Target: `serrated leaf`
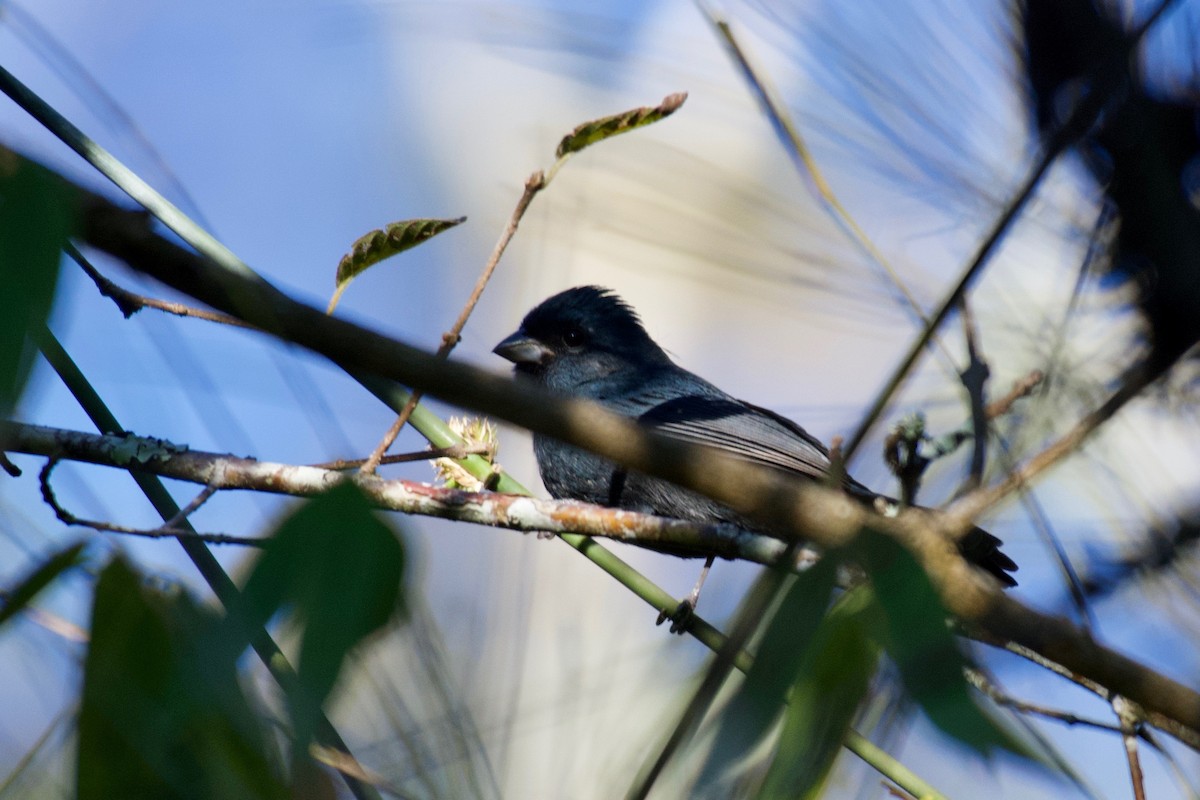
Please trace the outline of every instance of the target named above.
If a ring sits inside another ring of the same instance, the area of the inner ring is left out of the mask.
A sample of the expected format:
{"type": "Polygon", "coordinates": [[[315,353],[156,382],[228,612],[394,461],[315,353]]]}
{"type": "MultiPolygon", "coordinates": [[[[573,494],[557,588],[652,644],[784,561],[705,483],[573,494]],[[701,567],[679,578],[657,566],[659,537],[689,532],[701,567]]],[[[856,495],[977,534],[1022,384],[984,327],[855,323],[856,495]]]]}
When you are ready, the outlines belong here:
{"type": "Polygon", "coordinates": [[[785,707],[788,690],[795,681],[826,610],[835,584],[837,567],[834,559],[827,556],[810,569],[795,577],[768,623],[752,665],[739,689],[720,712],[718,732],[696,786],[705,796],[728,795],[728,783],[733,777],[732,773],[745,756],[752,752],[773,728],[785,707]]]}
{"type": "Polygon", "coordinates": [[[791,693],[777,751],[757,796],[758,800],[773,800],[777,798],[816,797],[838,754],[877,667],[879,650],[869,635],[869,617],[872,613],[870,593],[861,588],[845,595],[822,622],[806,655],[791,693]]]}
{"type": "Polygon", "coordinates": [[[74,225],[76,198],[75,190],[53,173],[0,147],[0,414],[7,415],[13,408],[31,370],[33,350],[26,342],[27,330],[44,324],[50,312],[58,276],[61,250],[74,225]]]}
{"type": "Polygon", "coordinates": [[[280,610],[289,609],[301,627],[297,686],[285,688],[298,748],[303,748],[312,735],[323,702],[333,688],[346,656],[367,636],[384,626],[402,606],[401,583],[405,552],[398,536],[374,514],[366,500],[353,484],[344,483],[307,502],[278,528],[248,579],[243,595],[250,625],[262,626],[280,610]]]}
{"type": "Polygon", "coordinates": [[[668,95],[658,106],[637,108],[619,114],[608,116],[581,124],[563,138],[556,149],[556,157],[561,159],[565,155],[579,151],[599,141],[651,124],[671,115],[684,103],[688,96],[686,92],[668,95]]]}
{"type": "Polygon", "coordinates": [[[7,593],[5,601],[0,609],[0,624],[2,624],[29,604],[32,599],[55,579],[79,562],[79,556],[84,546],[84,542],[77,542],[54,554],[44,561],[13,589],[7,593]]]}
{"type": "Polygon", "coordinates": [[[944,732],[983,755],[989,755],[997,747],[1027,758],[1035,758],[1029,749],[983,710],[972,695],[963,671],[967,661],[947,623],[948,615],[928,577],[910,553],[888,537],[868,531],[863,535],[864,560],[882,612],[880,633],[883,645],[898,668],[906,690],[933,723],[944,732]]]}
{"type": "Polygon", "coordinates": [[[335,277],[335,292],[328,309],[331,313],[341,294],[353,279],[370,267],[384,260],[416,246],[443,232],[464,222],[466,216],[453,219],[416,219],[394,222],[364,235],[354,242],[350,251],[340,260],[335,277]]]}
{"type": "Polygon", "coordinates": [[[77,798],[95,800],[118,797],[191,798],[234,797],[281,800],[289,795],[267,754],[267,738],[237,682],[236,657],[244,645],[229,636],[223,620],[182,593],[168,595],[146,588],[138,575],[119,557],[103,570],[97,583],[78,725],[77,798]]]}

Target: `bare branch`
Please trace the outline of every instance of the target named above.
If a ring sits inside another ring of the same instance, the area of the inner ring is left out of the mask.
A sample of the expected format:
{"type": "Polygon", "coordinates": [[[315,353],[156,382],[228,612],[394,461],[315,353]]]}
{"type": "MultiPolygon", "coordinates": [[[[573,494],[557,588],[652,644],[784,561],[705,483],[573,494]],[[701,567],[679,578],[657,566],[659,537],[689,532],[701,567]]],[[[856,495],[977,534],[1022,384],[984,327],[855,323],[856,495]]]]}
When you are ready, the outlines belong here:
{"type": "Polygon", "coordinates": [[[964,486],[971,491],[981,485],[985,463],[988,434],[988,418],[985,407],[986,383],[990,375],[990,370],[978,347],[978,331],[969,301],[964,294],[961,300],[960,311],[968,355],[968,366],[960,374],[961,380],[968,393],[970,403],[973,446],[969,474],[964,486]]]}
{"type": "Polygon", "coordinates": [[[1099,407],[1085,417],[1057,441],[1032,458],[1022,466],[1012,472],[999,484],[979,489],[955,502],[949,510],[963,517],[975,518],[1016,490],[1028,484],[1039,475],[1079,448],[1090,435],[1106,422],[1130,400],[1135,397],[1156,378],[1157,374],[1148,370],[1136,368],[1125,376],[1117,390],[1099,407]]]}
{"type": "Polygon", "coordinates": [[[1045,377],[1044,372],[1035,369],[1014,383],[1008,394],[1001,398],[988,403],[985,409],[986,416],[989,421],[994,420],[1008,413],[1017,400],[1027,397],[1041,384],[1045,377]]]}
{"type": "Polygon", "coordinates": [[[207,486],[191,501],[176,514],[164,522],[163,528],[173,527],[186,520],[215,494],[217,490],[213,487],[207,486]]]}
{"type": "Polygon", "coordinates": [[[243,537],[234,535],[198,532],[190,528],[174,527],[188,515],[182,511],[173,519],[156,528],[148,529],[128,527],[106,522],[80,518],[65,509],[58,501],[49,483],[50,474],[61,459],[53,455],[40,472],[39,479],[43,498],[61,522],[69,526],[81,526],[104,532],[118,533],[148,538],[165,538],[188,539],[214,544],[228,544],[255,547],[263,547],[265,543],[264,539],[253,537],[243,537]]]}
{"type": "Polygon", "coordinates": [[[1146,800],[1144,781],[1137,744],[1137,731],[1140,726],[1140,720],[1136,708],[1122,697],[1118,696],[1113,699],[1112,704],[1113,709],[1119,719],[1123,742],[1129,767],[1132,786],[1135,800],[1146,800]]]}
{"type": "MultiPolygon", "coordinates": [[[[1015,642],[1005,641],[975,629],[966,634],[976,640],[1007,651],[1025,659],[1089,691],[1108,702],[1113,695],[1110,689],[1092,679],[1074,671],[1030,648],[1015,642]]],[[[1195,750],[1200,751],[1200,731],[1183,725],[1169,716],[1143,707],[1141,711],[1148,724],[1167,733],[1195,750]]]]}
{"type": "MultiPolygon", "coordinates": [[[[355,483],[378,508],[404,513],[443,518],[527,532],[574,532],[642,545],[660,544],[695,550],[698,558],[713,552],[726,559],[742,559],[764,564],[776,564],[787,549],[782,541],[725,525],[702,525],[570,501],[546,501],[519,495],[463,491],[403,480],[388,480],[362,474],[346,475],[331,469],[275,463],[179,448],[136,464],[137,470],[206,486],[206,492],[235,489],[308,497],[320,494],[345,479],[355,483]]],[[[66,459],[127,469],[129,445],[139,438],[127,435],[100,435],[32,425],[0,422],[0,439],[15,452],[48,456],[50,460],[42,472],[43,496],[64,523],[108,531],[153,537],[189,535],[218,543],[261,545],[261,540],[214,534],[196,534],[164,526],[146,531],[77,518],[59,505],[48,485],[48,473],[59,460],[66,459]]],[[[815,552],[805,549],[792,560],[800,568],[813,563],[815,552]]]]}
{"type": "Polygon", "coordinates": [[[181,317],[190,317],[256,331],[256,327],[230,315],[136,294],[120,286],[102,275],[76,247],[68,242],[64,247],[64,251],[78,264],[93,282],[102,295],[113,300],[123,315],[128,318],[144,308],[150,308],[181,317]]]}
{"type": "Polygon", "coordinates": [[[1122,729],[1119,725],[1081,717],[1073,713],[1047,707],[1018,700],[1006,694],[985,675],[977,669],[967,669],[966,674],[968,681],[998,705],[1023,713],[1032,714],[1061,722],[1069,726],[1085,726],[1121,734],[1122,729]]]}
{"type": "MultiPolygon", "coordinates": [[[[437,354],[438,358],[446,358],[460,340],[462,331],[488,283],[494,271],[533,199],[549,183],[540,170],[530,175],[525,183],[523,192],[508,222],[475,284],[471,294],[451,329],[444,333],[437,354]]],[[[375,472],[385,452],[393,443],[421,399],[422,393],[419,388],[414,390],[398,417],[362,467],[361,471],[369,474],[375,472]]]]}

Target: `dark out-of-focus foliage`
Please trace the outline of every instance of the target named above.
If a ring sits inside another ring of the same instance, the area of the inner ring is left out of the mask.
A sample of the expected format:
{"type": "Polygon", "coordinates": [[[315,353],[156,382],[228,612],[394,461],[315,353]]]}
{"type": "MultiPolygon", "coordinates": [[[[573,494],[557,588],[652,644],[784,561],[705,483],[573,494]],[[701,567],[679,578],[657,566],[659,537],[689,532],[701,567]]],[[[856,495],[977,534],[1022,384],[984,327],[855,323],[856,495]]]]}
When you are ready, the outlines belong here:
{"type": "Polygon", "coordinates": [[[296,795],[297,788],[330,783],[330,777],[307,762],[308,745],[321,728],[321,704],[333,689],[351,652],[404,608],[401,579],[405,557],[401,539],[375,515],[356,488],[345,484],[305,503],[279,526],[248,578],[241,607],[219,616],[183,592],[164,593],[146,585],[141,575],[119,558],[105,567],[97,584],[79,719],[77,791],[80,798],[123,797],[203,798],[208,797],[281,798],[296,795]],[[299,637],[297,674],[281,682],[285,704],[290,713],[292,747],[290,787],[265,714],[243,691],[237,662],[255,631],[280,612],[291,612],[299,637]]]}
{"type": "Polygon", "coordinates": [[[1115,9],[1099,6],[1090,0],[1025,0],[1023,11],[1027,73],[1030,86],[1032,111],[1044,142],[1062,126],[1072,106],[1088,97],[1105,98],[1105,110],[1098,125],[1077,133],[1080,153],[1119,216],[1119,228],[1111,255],[1112,268],[1135,282],[1139,289],[1138,304],[1150,331],[1152,345],[1147,366],[1153,376],[1161,373],[1200,340],[1200,182],[1200,86],[1174,86],[1166,98],[1146,84],[1137,48],[1130,49],[1131,32],[1116,17],[1115,9]]]}
{"type": "Polygon", "coordinates": [[[57,282],[61,247],[72,229],[75,202],[72,190],[54,174],[33,163],[8,154],[0,157],[0,414],[7,415],[13,409],[33,366],[33,351],[28,345],[26,334],[44,324],[50,312],[57,282]]]}
{"type": "Polygon", "coordinates": [[[1093,559],[1090,563],[1091,570],[1084,583],[1084,590],[1091,596],[1104,596],[1112,593],[1131,578],[1150,578],[1179,565],[1181,559],[1196,552],[1196,547],[1200,540],[1200,510],[1195,510],[1190,516],[1173,523],[1149,530],[1140,547],[1132,552],[1116,557],[1093,559]]]}

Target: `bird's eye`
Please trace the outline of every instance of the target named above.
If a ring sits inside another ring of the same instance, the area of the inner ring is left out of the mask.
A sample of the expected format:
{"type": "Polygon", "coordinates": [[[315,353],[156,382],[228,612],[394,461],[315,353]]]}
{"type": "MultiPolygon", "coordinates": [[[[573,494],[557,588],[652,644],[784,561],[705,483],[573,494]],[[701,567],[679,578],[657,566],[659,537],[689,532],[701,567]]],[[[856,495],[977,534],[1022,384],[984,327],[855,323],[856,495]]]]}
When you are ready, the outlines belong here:
{"type": "Polygon", "coordinates": [[[586,340],[586,334],[581,328],[570,328],[563,333],[562,340],[565,345],[573,348],[581,346],[586,340]]]}

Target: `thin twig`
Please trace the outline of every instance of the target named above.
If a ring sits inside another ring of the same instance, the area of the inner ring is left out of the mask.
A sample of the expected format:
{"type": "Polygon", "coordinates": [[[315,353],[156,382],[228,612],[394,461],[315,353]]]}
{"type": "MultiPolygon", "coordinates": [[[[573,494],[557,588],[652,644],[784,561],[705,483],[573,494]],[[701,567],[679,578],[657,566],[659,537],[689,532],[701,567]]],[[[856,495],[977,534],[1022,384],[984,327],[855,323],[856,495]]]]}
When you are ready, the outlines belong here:
{"type": "Polygon", "coordinates": [[[1136,368],[1127,374],[1116,391],[1100,406],[1081,420],[1069,431],[994,486],[979,489],[952,504],[947,511],[973,520],[1015,490],[1026,485],[1043,472],[1079,448],[1090,435],[1113,416],[1130,400],[1136,396],[1157,377],[1154,373],[1146,369],[1136,368]]]}
{"type": "Polygon", "coordinates": [[[988,419],[985,408],[986,386],[990,371],[979,350],[977,328],[970,303],[964,294],[960,304],[960,313],[968,355],[968,366],[960,374],[961,380],[968,393],[970,406],[973,441],[972,455],[968,477],[964,483],[965,489],[969,491],[981,486],[986,457],[986,448],[988,436],[988,419]]]}
{"type": "MultiPolygon", "coordinates": [[[[824,176],[784,104],[762,70],[752,64],[747,50],[734,33],[728,21],[724,19],[704,0],[696,0],[696,4],[709,23],[716,31],[759,101],[762,108],[801,175],[809,184],[813,194],[834,220],[847,234],[849,239],[876,264],[880,267],[902,297],[916,320],[922,324],[928,324],[928,317],[900,276],[842,204],[824,176]]],[[[953,370],[953,359],[939,340],[938,344],[947,363],[953,370]]]]}
{"type": "MultiPolygon", "coordinates": [[[[134,528],[111,523],[80,518],[68,511],[58,502],[49,482],[52,471],[61,459],[52,455],[39,473],[39,481],[43,498],[53,511],[58,519],[66,525],[87,527],[99,531],[117,533],[148,538],[164,538],[187,539],[213,544],[227,544],[262,548],[266,545],[266,541],[260,538],[223,534],[198,532],[194,530],[175,527],[170,523],[151,529],[134,528]]],[[[181,511],[172,522],[182,521],[187,516],[181,511]]],[[[206,489],[201,496],[210,490],[206,489]]]]}
{"type": "Polygon", "coordinates": [[[1140,726],[1140,720],[1136,708],[1122,697],[1118,696],[1112,699],[1112,707],[1120,722],[1120,728],[1129,768],[1133,792],[1135,800],[1146,800],[1144,780],[1137,743],[1137,731],[1140,726]]]}
{"type": "MultiPolygon", "coordinates": [[[[1109,688],[1081,674],[1070,669],[1028,647],[1018,643],[997,638],[975,626],[959,632],[974,640],[1006,651],[1029,661],[1083,688],[1110,703],[1113,693],[1109,688]]],[[[1140,712],[1146,723],[1170,735],[1194,750],[1200,751],[1200,730],[1183,725],[1161,713],[1141,707],[1140,712]]]]}
{"type": "Polygon", "coordinates": [[[6,453],[0,450],[0,467],[10,476],[14,478],[20,477],[22,472],[8,457],[6,453]]]}
{"type": "MultiPolygon", "coordinates": [[[[380,466],[401,463],[432,460],[442,458],[461,459],[471,455],[491,456],[495,450],[494,445],[483,445],[460,444],[442,448],[431,448],[423,451],[386,455],[380,460],[380,466]]],[[[319,469],[342,471],[361,468],[369,459],[339,459],[333,461],[310,465],[319,469]]]]}
{"type": "Polygon", "coordinates": [[[124,316],[128,318],[144,308],[151,308],[181,317],[190,317],[251,330],[258,330],[257,327],[227,314],[193,307],[184,304],[157,299],[137,294],[125,289],[102,275],[74,245],[67,241],[62,248],[83,270],[95,284],[102,295],[111,298],[124,316]]]}
{"type": "Polygon", "coordinates": [[[965,674],[968,681],[998,705],[1009,708],[1020,713],[1032,714],[1055,720],[1070,726],[1085,726],[1117,733],[1122,733],[1121,725],[1081,717],[1073,713],[1030,703],[1016,699],[1006,694],[981,672],[975,669],[966,669],[965,674]]]}
{"type": "MultiPolygon", "coordinates": [[[[1091,635],[1098,623],[1088,597],[1088,593],[1060,538],[1053,529],[1048,515],[1040,502],[1032,491],[1027,491],[1028,487],[1021,487],[1019,490],[1028,515],[1028,519],[1040,538],[1049,544],[1055,555],[1055,559],[1078,615],[1081,626],[1091,635]]],[[[1002,437],[999,441],[1001,448],[1002,462],[1008,471],[1014,470],[1016,462],[1005,440],[1002,437]]]]}
{"type": "MultiPolygon", "coordinates": [[[[946,296],[896,368],[849,440],[846,450],[846,459],[851,459],[881,415],[892,397],[905,381],[924,349],[990,258],[993,252],[1030,198],[1053,162],[1085,132],[1089,130],[1107,106],[1109,98],[1117,93],[1119,86],[1112,81],[1093,82],[1091,90],[1075,107],[1069,117],[1048,139],[1043,153],[979,246],[954,287],[946,296]]],[[[1159,7],[1129,36],[1120,52],[1110,57],[1108,64],[1118,60],[1124,62],[1145,33],[1175,0],[1163,0],[1159,7]]],[[[1102,70],[1101,75],[1119,74],[1112,69],[1102,70]]]]}
{"type": "MultiPolygon", "coordinates": [[[[526,180],[522,194],[477,281],[470,296],[450,330],[443,334],[442,342],[437,351],[437,357],[445,359],[461,339],[461,333],[488,283],[494,271],[533,199],[549,182],[540,170],[530,175],[526,180]]],[[[422,396],[421,389],[414,389],[411,396],[391,427],[360,469],[365,474],[373,474],[378,467],[384,454],[391,446],[410,417],[422,396]]]]}
{"type": "Polygon", "coordinates": [[[1040,370],[1034,369],[1022,378],[1015,381],[1008,394],[987,404],[985,411],[986,416],[989,421],[994,420],[1008,413],[1017,400],[1027,397],[1041,384],[1046,375],[1040,370]]]}
{"type": "Polygon", "coordinates": [[[180,524],[187,519],[216,493],[216,488],[211,486],[205,486],[192,501],[169,519],[164,522],[161,528],[173,528],[180,524]]]}

